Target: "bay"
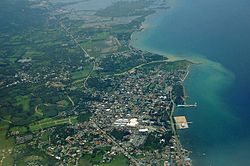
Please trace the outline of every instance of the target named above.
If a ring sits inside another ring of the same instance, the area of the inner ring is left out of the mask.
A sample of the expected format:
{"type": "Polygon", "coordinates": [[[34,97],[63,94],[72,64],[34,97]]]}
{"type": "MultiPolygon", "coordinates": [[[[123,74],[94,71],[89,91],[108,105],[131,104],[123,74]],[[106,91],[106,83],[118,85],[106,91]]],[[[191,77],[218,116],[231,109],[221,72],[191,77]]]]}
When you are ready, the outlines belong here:
{"type": "Polygon", "coordinates": [[[187,100],[188,103],[198,102],[198,108],[194,109],[178,110],[176,114],[186,115],[189,121],[193,122],[188,129],[180,132],[182,142],[185,147],[193,151],[191,156],[195,166],[244,166],[250,165],[250,108],[249,110],[250,97],[250,1],[244,0],[232,1],[234,0],[182,0],[178,1],[170,0],[168,2],[171,8],[168,10],[161,11],[154,15],[150,16],[144,24],[145,30],[133,35],[133,45],[144,50],[163,54],[178,59],[187,59],[200,64],[193,66],[189,76],[185,82],[186,91],[189,96],[187,100]]]}

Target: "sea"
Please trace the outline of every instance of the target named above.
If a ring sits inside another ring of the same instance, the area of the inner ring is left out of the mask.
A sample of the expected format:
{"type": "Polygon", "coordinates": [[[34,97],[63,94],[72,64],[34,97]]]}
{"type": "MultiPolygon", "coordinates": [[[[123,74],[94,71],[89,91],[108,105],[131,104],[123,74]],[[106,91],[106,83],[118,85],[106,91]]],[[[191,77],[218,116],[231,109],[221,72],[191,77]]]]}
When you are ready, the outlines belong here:
{"type": "Polygon", "coordinates": [[[148,51],[164,55],[177,59],[186,59],[195,63],[192,68],[184,84],[187,97],[186,102],[190,104],[197,102],[198,108],[180,109],[176,111],[176,115],[185,115],[190,123],[188,129],[179,131],[181,142],[185,148],[192,151],[191,156],[194,166],[250,166],[250,0],[166,0],[170,8],[166,10],[162,10],[153,15],[149,16],[143,24],[144,30],[133,34],[132,43],[135,47],[148,51]]]}

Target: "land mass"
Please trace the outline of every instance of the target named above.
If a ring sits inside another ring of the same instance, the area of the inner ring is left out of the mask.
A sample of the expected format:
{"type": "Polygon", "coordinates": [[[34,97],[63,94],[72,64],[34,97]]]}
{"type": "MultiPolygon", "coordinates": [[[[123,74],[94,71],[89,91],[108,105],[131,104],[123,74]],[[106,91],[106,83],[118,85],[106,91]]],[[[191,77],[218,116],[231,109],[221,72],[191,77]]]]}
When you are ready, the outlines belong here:
{"type": "Polygon", "coordinates": [[[189,152],[182,147],[179,141],[173,115],[176,105],[184,104],[184,94],[183,83],[188,73],[191,62],[185,60],[171,61],[164,56],[147,52],[134,48],[130,43],[132,33],[141,30],[142,23],[148,15],[152,14],[158,10],[164,10],[169,8],[164,0],[150,1],[139,0],[135,1],[121,1],[115,2],[103,9],[98,8],[88,9],[88,6],[96,5],[97,1],[53,1],[39,0],[35,1],[23,0],[2,0],[0,4],[1,8],[0,15],[4,21],[0,23],[0,70],[0,133],[0,165],[99,165],[103,166],[122,165],[192,165],[188,157],[189,152]]]}

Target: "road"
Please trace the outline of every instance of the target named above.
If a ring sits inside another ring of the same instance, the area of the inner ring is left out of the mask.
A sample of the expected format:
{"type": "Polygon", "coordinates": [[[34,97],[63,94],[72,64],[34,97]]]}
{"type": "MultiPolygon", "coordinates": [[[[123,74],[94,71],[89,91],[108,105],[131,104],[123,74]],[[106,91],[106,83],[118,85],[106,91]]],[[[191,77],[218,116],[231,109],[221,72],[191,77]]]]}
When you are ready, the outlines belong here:
{"type": "MultiPolygon", "coordinates": [[[[59,23],[59,24],[61,27],[66,33],[83,52],[85,57],[94,59],[93,60],[93,65],[92,69],[84,81],[83,85],[85,89],[89,89],[86,86],[87,82],[94,70],[96,66],[95,62],[95,58],[90,56],[87,52],[79,43],[76,39],[68,30],[65,25],[54,16],[59,23]]],[[[181,164],[184,165],[184,160],[182,152],[182,147],[180,142],[178,138],[178,135],[176,130],[175,125],[173,118],[173,114],[175,110],[175,105],[173,101],[172,100],[173,106],[173,107],[171,111],[170,118],[173,134],[175,136],[177,144],[177,152],[181,158],[181,164]]],[[[110,140],[117,146],[121,149],[124,155],[133,162],[136,166],[140,166],[139,162],[132,156],[126,152],[126,150],[116,142],[113,138],[106,134],[104,134],[105,137],[110,140]]],[[[139,65],[127,71],[122,73],[116,74],[114,75],[122,75],[132,70],[137,69],[146,65],[156,63],[165,62],[169,62],[169,60],[163,60],[159,61],[155,61],[142,64],[139,65]]],[[[94,124],[96,127],[98,129],[104,132],[95,122],[94,124]]],[[[188,73],[187,74],[188,76],[188,73]]]]}
{"type": "Polygon", "coordinates": [[[156,61],[153,61],[146,63],[141,64],[130,69],[124,72],[116,74],[113,74],[117,76],[126,74],[130,71],[132,71],[136,69],[140,68],[146,65],[157,63],[162,63],[169,62],[169,60],[160,60],[156,61]]]}
{"type": "Polygon", "coordinates": [[[83,86],[86,90],[88,89],[87,86],[87,80],[88,80],[95,69],[96,66],[95,61],[94,59],[93,63],[92,67],[93,66],[87,77],[86,77],[84,81],[83,86]]]}
{"type": "Polygon", "coordinates": [[[181,78],[181,81],[184,82],[189,74],[189,72],[191,65],[188,65],[187,70],[186,68],[186,73],[184,77],[185,78],[181,78]]]}
{"type": "Polygon", "coordinates": [[[105,132],[104,136],[107,137],[105,138],[110,140],[114,143],[113,144],[119,147],[124,155],[137,166],[140,166],[139,162],[132,156],[120,145],[119,144],[119,143],[115,141],[112,137],[107,134],[106,133],[106,132],[101,129],[94,121],[93,124],[96,128],[97,129],[103,132],[104,134],[105,132]]]}
{"type": "MultiPolygon", "coordinates": [[[[90,71],[88,75],[85,79],[83,83],[83,87],[86,89],[88,89],[86,85],[87,81],[88,80],[95,69],[96,65],[95,62],[95,58],[89,55],[87,51],[82,47],[75,37],[71,34],[67,28],[60,19],[59,19],[55,16],[52,17],[56,20],[57,20],[57,21],[62,29],[64,30],[65,33],[66,31],[66,35],[71,36],[69,37],[73,40],[76,45],[77,46],[81,49],[84,54],[84,57],[87,58],[93,59],[93,66],[91,71],[90,71]]],[[[51,2],[47,1],[48,4],[53,7],[53,5],[49,3],[51,2]]],[[[47,10],[51,10],[47,7],[46,8],[47,10]]]]}
{"type": "MultiPolygon", "coordinates": [[[[176,106],[173,100],[171,100],[171,102],[173,105],[170,115],[170,120],[172,129],[173,135],[175,138],[176,142],[176,146],[178,155],[180,158],[181,164],[180,162],[181,166],[182,166],[186,165],[183,163],[185,163],[184,161],[185,157],[182,152],[182,148],[183,149],[179,139],[178,133],[177,133],[174,120],[174,116],[173,115],[175,111],[176,107],[176,106]]],[[[171,97],[172,99],[172,96],[171,97]]]]}
{"type": "Polygon", "coordinates": [[[73,107],[75,106],[75,104],[71,97],[68,95],[67,96],[67,97],[70,101],[73,107]]]}
{"type": "Polygon", "coordinates": [[[95,58],[90,56],[87,52],[79,43],[76,39],[68,30],[62,22],[59,22],[60,25],[65,32],[69,35],[76,45],[77,46],[83,51],[85,58],[88,58],[93,59],[93,63],[92,68],[88,75],[85,79],[83,83],[83,87],[87,90],[88,89],[86,85],[87,84],[87,80],[88,80],[95,69],[96,65],[95,60],[95,58]]]}

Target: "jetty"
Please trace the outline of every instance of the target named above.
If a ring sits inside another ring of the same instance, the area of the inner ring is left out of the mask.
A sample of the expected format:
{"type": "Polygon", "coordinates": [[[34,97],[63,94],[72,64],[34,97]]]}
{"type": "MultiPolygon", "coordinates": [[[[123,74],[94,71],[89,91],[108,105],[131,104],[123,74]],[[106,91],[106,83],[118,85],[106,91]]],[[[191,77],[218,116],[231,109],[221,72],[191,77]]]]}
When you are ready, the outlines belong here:
{"type": "Polygon", "coordinates": [[[189,104],[177,105],[177,108],[184,108],[197,107],[198,106],[197,103],[197,102],[193,104],[189,104]]]}

